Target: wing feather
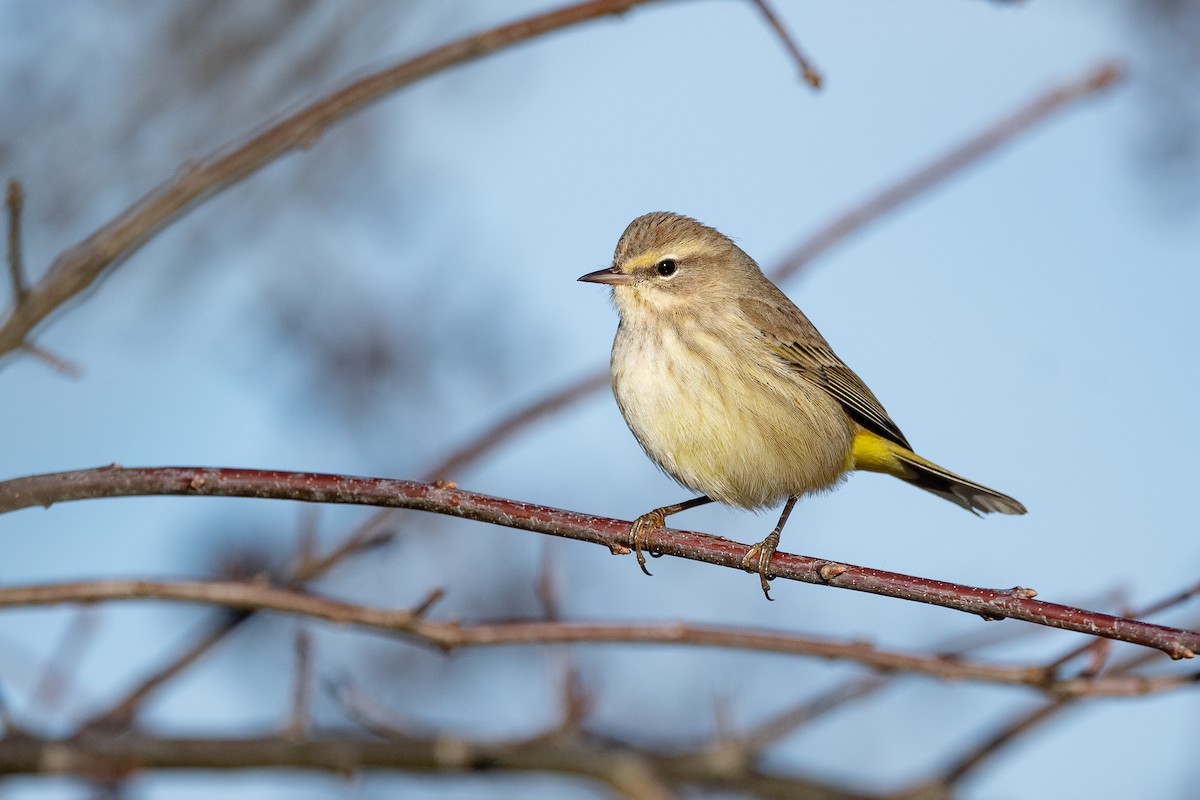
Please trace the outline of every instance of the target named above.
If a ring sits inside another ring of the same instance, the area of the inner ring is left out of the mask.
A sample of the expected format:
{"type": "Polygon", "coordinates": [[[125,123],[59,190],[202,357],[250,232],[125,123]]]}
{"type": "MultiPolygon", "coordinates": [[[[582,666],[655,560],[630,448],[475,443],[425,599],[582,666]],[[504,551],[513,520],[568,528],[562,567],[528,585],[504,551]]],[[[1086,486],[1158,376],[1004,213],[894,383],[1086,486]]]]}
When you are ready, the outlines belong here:
{"type": "Polygon", "coordinates": [[[906,438],[875,396],[856,374],[838,357],[804,314],[776,287],[764,279],[759,291],[768,293],[769,300],[759,297],[740,297],[738,304],[746,319],[760,331],[768,348],[788,366],[822,389],[839,402],[852,419],[873,433],[911,450],[906,438]]]}
{"type": "Polygon", "coordinates": [[[790,342],[770,342],[771,349],[790,366],[836,399],[853,419],[865,428],[910,450],[911,446],[897,425],[893,422],[880,402],[860,378],[833,353],[823,342],[819,345],[790,342]]]}

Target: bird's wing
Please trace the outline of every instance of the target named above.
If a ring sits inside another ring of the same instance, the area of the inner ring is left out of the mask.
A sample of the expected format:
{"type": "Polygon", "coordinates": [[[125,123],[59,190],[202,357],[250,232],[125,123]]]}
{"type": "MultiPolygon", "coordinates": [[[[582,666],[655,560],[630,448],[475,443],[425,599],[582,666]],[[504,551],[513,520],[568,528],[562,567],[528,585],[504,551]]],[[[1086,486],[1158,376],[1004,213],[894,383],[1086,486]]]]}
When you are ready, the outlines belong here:
{"type": "Polygon", "coordinates": [[[740,302],[742,309],[761,332],[769,349],[790,367],[839,402],[851,418],[868,430],[911,450],[906,437],[888,415],[881,403],[862,381],[832,350],[810,321],[789,300],[785,306],[753,300],[740,302]]]}

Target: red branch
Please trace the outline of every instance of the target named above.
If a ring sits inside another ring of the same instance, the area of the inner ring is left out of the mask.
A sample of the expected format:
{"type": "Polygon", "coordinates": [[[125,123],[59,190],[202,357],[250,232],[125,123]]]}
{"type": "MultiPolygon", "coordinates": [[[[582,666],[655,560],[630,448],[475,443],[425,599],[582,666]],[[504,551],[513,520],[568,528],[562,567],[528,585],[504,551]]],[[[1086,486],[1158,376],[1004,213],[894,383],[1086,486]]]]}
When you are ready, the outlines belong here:
{"type": "MultiPolygon", "coordinates": [[[[131,468],[111,467],[29,476],[0,483],[0,513],[58,502],[95,498],[164,495],[231,496],[407,508],[444,514],[603,545],[615,553],[626,553],[631,545],[629,522],[467,492],[446,484],[325,474],[196,467],[131,468]]],[[[1156,648],[1175,658],[1191,658],[1200,647],[1200,633],[1034,600],[1035,592],[1020,587],[1004,590],[978,588],[851,565],[814,557],[777,553],[770,564],[776,577],[894,597],[946,607],[990,618],[1010,618],[1156,648]]],[[[648,542],[653,551],[740,570],[747,546],[719,537],[672,528],[652,533],[648,542]]]]}

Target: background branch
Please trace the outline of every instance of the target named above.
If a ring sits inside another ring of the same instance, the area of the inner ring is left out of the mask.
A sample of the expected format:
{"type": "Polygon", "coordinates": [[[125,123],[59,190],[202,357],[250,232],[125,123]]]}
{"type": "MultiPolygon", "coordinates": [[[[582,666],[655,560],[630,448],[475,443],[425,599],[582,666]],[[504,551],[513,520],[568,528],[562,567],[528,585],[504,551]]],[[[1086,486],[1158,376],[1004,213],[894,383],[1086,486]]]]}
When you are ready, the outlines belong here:
{"type": "Polygon", "coordinates": [[[1124,77],[1124,65],[1119,61],[1110,58],[1090,68],[1082,77],[1051,88],[897,182],[890,185],[864,203],[835,218],[809,237],[780,263],[770,275],[778,283],[789,278],[810,262],[869,223],[873,222],[981,160],[1061,110],[1075,103],[1092,97],[1116,85],[1124,77]]]}
{"type": "Polygon", "coordinates": [[[7,262],[14,305],[20,304],[24,299],[28,291],[24,270],[23,257],[23,248],[21,240],[21,214],[24,202],[24,192],[19,180],[9,180],[5,197],[7,212],[7,262]]]}
{"type": "MultiPolygon", "coordinates": [[[[387,609],[346,602],[319,595],[252,582],[117,580],[103,580],[66,583],[0,587],[0,608],[147,599],[215,604],[242,612],[270,611],[295,615],[402,636],[443,650],[528,644],[627,643],[726,648],[851,661],[881,672],[911,672],[948,680],[966,680],[1031,687],[1054,697],[1135,696],[1170,690],[1200,683],[1200,673],[1147,676],[1129,674],[1134,664],[1127,664],[1116,674],[1058,677],[1054,666],[993,664],[945,654],[921,655],[879,649],[867,642],[834,640],[772,630],[681,623],[570,622],[555,620],[515,620],[492,623],[439,622],[427,619],[428,602],[414,609],[387,609]]],[[[298,644],[298,661],[304,663],[298,644]]]]}
{"type": "Polygon", "coordinates": [[[758,796],[826,800],[862,800],[870,795],[846,792],[817,781],[774,775],[750,767],[733,769],[706,750],[676,754],[662,754],[613,741],[571,737],[537,738],[519,742],[483,743],[448,736],[368,738],[361,734],[328,732],[295,742],[282,737],[257,738],[171,739],[140,735],[94,735],[67,741],[25,737],[0,741],[0,776],[60,774],[116,777],[143,770],[227,770],[279,768],[326,771],[344,775],[367,769],[430,773],[545,773],[588,778],[608,785],[628,796],[636,796],[636,782],[630,781],[644,770],[663,781],[678,785],[746,790],[758,796]]]}
{"type": "Polygon", "coordinates": [[[799,68],[802,79],[813,89],[819,90],[823,82],[822,76],[800,48],[794,37],[790,35],[782,21],[770,6],[766,0],[753,0],[754,4],[782,41],[799,68]]]}
{"type": "Polygon", "coordinates": [[[416,81],[542,35],[592,19],[621,12],[657,0],[590,0],[507,24],[440,46],[405,62],[354,81],[244,140],[220,148],[211,155],[183,164],[173,176],[54,260],[44,276],[0,319],[0,358],[22,347],[31,331],[58,307],[92,285],[107,270],[121,263],[181,214],[293,150],[310,147],[318,141],[326,129],[355,112],[416,81]]]}

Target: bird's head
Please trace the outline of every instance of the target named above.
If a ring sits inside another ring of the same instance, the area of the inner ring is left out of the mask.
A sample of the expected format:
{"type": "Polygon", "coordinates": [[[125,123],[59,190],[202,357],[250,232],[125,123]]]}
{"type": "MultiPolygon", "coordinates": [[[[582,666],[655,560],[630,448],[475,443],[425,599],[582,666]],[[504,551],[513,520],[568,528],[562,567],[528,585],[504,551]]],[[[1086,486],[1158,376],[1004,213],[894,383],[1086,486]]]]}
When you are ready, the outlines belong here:
{"type": "Polygon", "coordinates": [[[577,280],[613,286],[614,302],[622,315],[644,309],[664,311],[708,299],[719,301],[748,280],[762,279],[757,265],[725,235],[688,217],[668,212],[653,212],[639,217],[630,223],[618,242],[611,266],[582,276],[577,280]]]}

